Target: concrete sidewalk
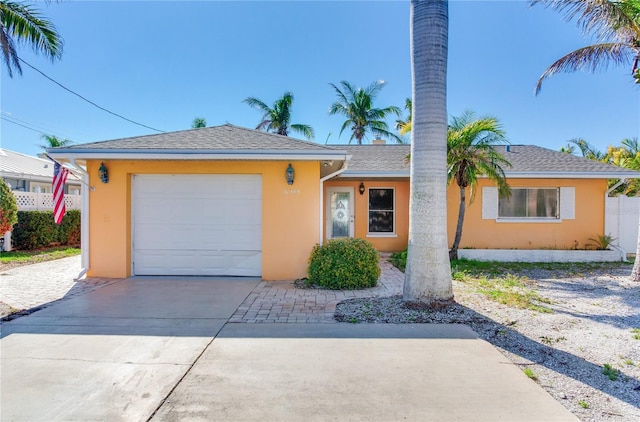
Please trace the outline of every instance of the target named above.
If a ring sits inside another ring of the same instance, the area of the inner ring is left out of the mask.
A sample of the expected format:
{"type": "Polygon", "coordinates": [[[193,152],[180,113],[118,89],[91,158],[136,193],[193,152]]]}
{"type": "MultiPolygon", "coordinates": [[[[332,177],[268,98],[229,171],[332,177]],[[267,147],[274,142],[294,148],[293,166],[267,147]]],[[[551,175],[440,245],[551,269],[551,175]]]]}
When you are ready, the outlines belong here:
{"type": "Polygon", "coordinates": [[[214,420],[247,421],[325,421],[329,420],[372,421],[577,421],[575,417],[487,342],[479,339],[468,327],[460,325],[418,324],[236,324],[228,323],[152,418],[153,421],[214,420]]]}

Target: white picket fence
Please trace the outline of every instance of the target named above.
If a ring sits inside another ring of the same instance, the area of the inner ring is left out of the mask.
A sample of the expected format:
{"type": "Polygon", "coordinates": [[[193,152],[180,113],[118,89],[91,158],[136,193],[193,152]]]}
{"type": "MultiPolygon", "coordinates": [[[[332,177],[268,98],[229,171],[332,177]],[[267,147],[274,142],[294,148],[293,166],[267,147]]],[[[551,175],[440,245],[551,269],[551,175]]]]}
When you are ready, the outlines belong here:
{"type": "MultiPolygon", "coordinates": [[[[40,193],[30,192],[12,191],[16,199],[18,210],[23,211],[30,211],[37,210],[35,211],[53,210],[54,206],[52,193],[40,193]]],[[[64,199],[65,199],[66,210],[77,209],[81,209],[81,195],[71,195],[67,194],[64,199]]]]}
{"type": "Polygon", "coordinates": [[[628,253],[635,253],[636,251],[640,214],[640,197],[630,197],[622,196],[610,197],[606,198],[605,207],[605,234],[609,234],[616,238],[615,244],[621,247],[628,253]]]}

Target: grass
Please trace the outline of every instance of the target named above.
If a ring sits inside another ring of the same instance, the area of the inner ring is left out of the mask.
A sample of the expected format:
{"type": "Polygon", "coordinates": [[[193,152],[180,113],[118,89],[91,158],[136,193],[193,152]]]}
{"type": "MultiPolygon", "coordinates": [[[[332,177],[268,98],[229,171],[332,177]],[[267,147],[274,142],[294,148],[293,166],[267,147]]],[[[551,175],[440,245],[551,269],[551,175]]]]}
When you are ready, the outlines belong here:
{"type": "Polygon", "coordinates": [[[528,309],[544,313],[550,313],[553,311],[544,305],[552,303],[527,286],[528,278],[514,275],[509,273],[491,278],[485,275],[475,276],[471,275],[464,271],[456,271],[452,276],[453,279],[459,281],[475,286],[477,290],[491,300],[500,303],[504,305],[521,309],[528,309]]]}
{"type": "Polygon", "coordinates": [[[640,328],[633,328],[632,331],[633,338],[636,340],[640,340],[640,328]]]}
{"type": "Polygon", "coordinates": [[[590,407],[590,406],[587,402],[580,400],[578,403],[581,407],[585,409],[589,409],[590,407]]]}
{"type": "Polygon", "coordinates": [[[535,381],[539,380],[537,376],[531,368],[527,367],[523,369],[524,374],[529,378],[535,381]]]}
{"type": "MultiPolygon", "coordinates": [[[[533,270],[543,270],[561,272],[567,272],[571,274],[580,274],[601,269],[610,269],[629,268],[633,265],[633,261],[625,262],[586,262],[582,263],[566,262],[539,263],[517,262],[481,261],[462,259],[451,261],[452,274],[459,272],[463,272],[468,275],[476,276],[485,275],[489,277],[493,277],[507,273],[518,273],[533,270]]],[[[406,261],[407,251],[392,254],[389,260],[392,264],[404,272],[406,265],[406,261]]]]}
{"type": "Polygon", "coordinates": [[[49,261],[72,256],[79,255],[82,251],[78,248],[65,246],[63,247],[48,248],[44,249],[31,251],[20,251],[2,252],[0,255],[0,264],[7,264],[13,267],[24,265],[28,265],[41,262],[49,261]]]}
{"type": "MultiPolygon", "coordinates": [[[[530,282],[528,278],[517,274],[525,273],[532,270],[544,270],[578,275],[601,269],[629,268],[633,263],[611,262],[564,263],[566,262],[546,263],[505,262],[487,261],[480,261],[461,259],[451,261],[452,279],[475,286],[478,291],[492,300],[507,306],[523,309],[528,309],[544,313],[549,313],[553,311],[547,305],[552,303],[527,286],[530,282]]],[[[401,271],[405,271],[407,251],[391,254],[389,261],[401,271]]],[[[634,338],[640,339],[640,328],[633,332],[634,338]]]]}
{"type": "Polygon", "coordinates": [[[616,381],[618,378],[620,373],[618,369],[613,368],[610,364],[606,363],[603,366],[603,368],[602,373],[606,376],[612,381],[616,381]]]}

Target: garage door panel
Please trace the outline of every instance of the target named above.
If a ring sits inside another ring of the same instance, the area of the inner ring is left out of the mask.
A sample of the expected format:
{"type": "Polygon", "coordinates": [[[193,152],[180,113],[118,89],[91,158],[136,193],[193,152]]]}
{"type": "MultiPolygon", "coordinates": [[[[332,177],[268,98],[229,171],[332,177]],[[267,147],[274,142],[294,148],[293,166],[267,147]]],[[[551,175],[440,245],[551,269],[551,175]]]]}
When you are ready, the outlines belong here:
{"type": "Polygon", "coordinates": [[[261,266],[262,180],[260,175],[135,175],[133,181],[133,249],[134,275],[230,275],[261,276],[261,266]]]}
{"type": "Polygon", "coordinates": [[[137,250],[135,258],[135,272],[140,275],[137,266],[144,268],[144,275],[217,275],[240,276],[257,276],[255,272],[256,266],[261,264],[261,254],[250,251],[201,251],[195,250],[183,251],[137,250]]]}

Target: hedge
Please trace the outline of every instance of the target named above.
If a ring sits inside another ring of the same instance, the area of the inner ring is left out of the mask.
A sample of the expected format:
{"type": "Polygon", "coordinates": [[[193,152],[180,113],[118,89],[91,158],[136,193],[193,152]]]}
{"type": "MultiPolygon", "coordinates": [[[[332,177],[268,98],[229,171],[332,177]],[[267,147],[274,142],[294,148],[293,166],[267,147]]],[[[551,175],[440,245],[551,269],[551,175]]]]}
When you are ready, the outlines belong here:
{"type": "Polygon", "coordinates": [[[68,210],[59,226],[54,221],[53,211],[18,211],[18,222],[13,226],[12,235],[12,242],[13,248],[21,250],[31,250],[50,246],[63,245],[78,246],[80,243],[80,235],[81,219],[79,210],[68,210]]]}

